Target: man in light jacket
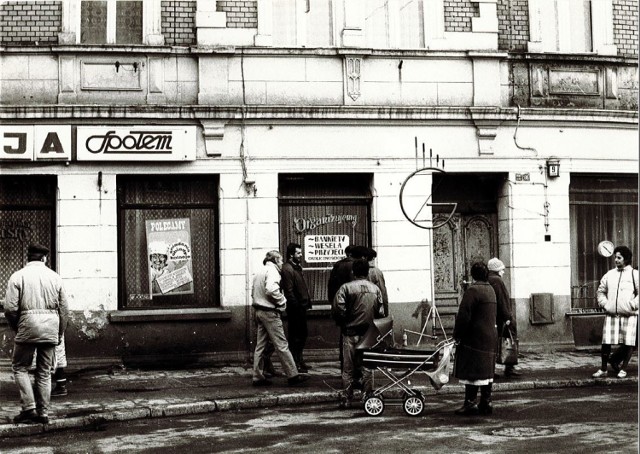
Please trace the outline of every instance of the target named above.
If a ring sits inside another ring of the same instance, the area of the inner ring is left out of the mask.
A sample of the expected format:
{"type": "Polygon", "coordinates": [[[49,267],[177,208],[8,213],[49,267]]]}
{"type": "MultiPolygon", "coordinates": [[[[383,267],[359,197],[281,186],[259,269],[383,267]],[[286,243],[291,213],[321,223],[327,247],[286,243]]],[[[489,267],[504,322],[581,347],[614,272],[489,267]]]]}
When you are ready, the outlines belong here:
{"type": "Polygon", "coordinates": [[[20,394],[22,411],[13,419],[14,423],[48,423],[48,413],[51,389],[51,374],[54,362],[55,348],[61,342],[67,325],[68,315],[68,304],[61,277],[46,266],[49,248],[38,244],[28,246],[26,266],[12,275],[8,281],[4,309],[5,316],[12,330],[16,332],[12,363],[14,378],[20,394]],[[36,354],[35,387],[31,383],[28,371],[36,354]]]}
{"type": "Polygon", "coordinates": [[[278,251],[268,251],[263,262],[263,268],[256,273],[253,280],[252,295],[257,336],[256,347],[254,354],[253,381],[253,386],[263,386],[272,384],[264,375],[264,368],[265,358],[264,351],[270,341],[273,345],[278,355],[288,381],[289,386],[295,386],[307,381],[309,375],[299,374],[292,355],[289,349],[280,314],[286,310],[286,299],[280,287],[281,278],[280,273],[284,260],[278,251]]]}

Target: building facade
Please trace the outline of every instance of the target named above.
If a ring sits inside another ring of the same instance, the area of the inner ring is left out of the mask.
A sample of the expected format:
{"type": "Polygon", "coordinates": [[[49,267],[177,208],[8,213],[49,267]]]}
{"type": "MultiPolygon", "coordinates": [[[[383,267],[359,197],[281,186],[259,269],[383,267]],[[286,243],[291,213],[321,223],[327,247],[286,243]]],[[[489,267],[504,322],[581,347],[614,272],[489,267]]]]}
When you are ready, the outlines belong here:
{"type": "MultiPolygon", "coordinates": [[[[330,317],[326,293],[327,275],[348,244],[373,246],[386,280],[397,337],[405,329],[421,332],[424,321],[420,301],[435,301],[445,329],[451,327],[472,261],[498,256],[507,266],[506,280],[517,315],[521,344],[554,348],[574,343],[574,314],[595,307],[594,286],[613,262],[597,253],[600,241],[629,245],[637,254],[638,124],[638,0],[563,1],[559,0],[359,0],[136,1],[13,0],[0,3],[0,298],[10,274],[26,262],[26,244],[36,241],[52,246],[51,266],[65,278],[73,318],[67,336],[68,356],[79,362],[167,362],[187,364],[250,360],[255,332],[251,316],[251,278],[269,249],[284,249],[291,240],[303,246],[303,266],[313,296],[307,357],[336,358],[338,331],[330,317]]],[[[5,353],[10,347],[9,327],[0,319],[5,353]]]]}

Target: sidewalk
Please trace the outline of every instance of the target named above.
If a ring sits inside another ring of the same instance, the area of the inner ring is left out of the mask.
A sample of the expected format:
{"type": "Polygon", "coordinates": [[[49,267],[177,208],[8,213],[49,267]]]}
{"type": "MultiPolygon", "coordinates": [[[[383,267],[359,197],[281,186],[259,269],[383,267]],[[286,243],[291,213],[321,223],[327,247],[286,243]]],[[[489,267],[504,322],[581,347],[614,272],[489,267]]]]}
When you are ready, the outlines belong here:
{"type": "MultiPolygon", "coordinates": [[[[311,363],[310,380],[298,388],[286,386],[286,377],[275,377],[271,386],[254,388],[251,384],[251,371],[249,367],[228,367],[180,370],[128,370],[117,368],[110,370],[69,370],[68,396],[52,398],[49,425],[12,424],[12,418],[20,412],[18,392],[10,370],[5,367],[0,370],[0,437],[19,436],[57,430],[87,427],[98,428],[106,422],[265,407],[325,403],[329,406],[337,405],[341,380],[337,362],[327,363],[311,363]]],[[[521,378],[498,378],[494,384],[494,400],[499,400],[500,392],[536,388],[552,388],[612,385],[638,383],[638,364],[635,352],[627,371],[629,375],[624,379],[617,379],[610,369],[608,378],[594,379],[590,375],[598,369],[600,362],[599,353],[571,351],[550,353],[526,353],[521,355],[517,368],[522,374],[521,378]]],[[[450,382],[437,392],[429,384],[425,374],[413,374],[413,386],[424,391],[427,401],[426,415],[429,401],[438,398],[438,394],[463,393],[463,387],[452,377],[450,382]]],[[[502,366],[497,366],[497,373],[502,375],[502,366]]],[[[399,397],[390,393],[389,397],[399,397]]]]}

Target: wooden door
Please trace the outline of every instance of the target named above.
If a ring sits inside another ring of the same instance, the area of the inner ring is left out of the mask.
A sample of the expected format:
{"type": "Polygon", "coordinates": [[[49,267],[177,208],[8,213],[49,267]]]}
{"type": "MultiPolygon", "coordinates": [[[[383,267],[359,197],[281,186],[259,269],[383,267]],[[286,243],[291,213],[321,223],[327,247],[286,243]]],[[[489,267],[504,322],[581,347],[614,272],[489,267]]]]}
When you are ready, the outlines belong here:
{"type": "MultiPolygon", "coordinates": [[[[497,255],[497,218],[495,214],[456,214],[443,226],[433,231],[434,283],[436,305],[445,329],[449,332],[453,327],[460,299],[467,284],[471,282],[470,269],[472,264],[478,260],[486,261],[497,255]]],[[[436,222],[440,219],[437,215],[436,222]]]]}

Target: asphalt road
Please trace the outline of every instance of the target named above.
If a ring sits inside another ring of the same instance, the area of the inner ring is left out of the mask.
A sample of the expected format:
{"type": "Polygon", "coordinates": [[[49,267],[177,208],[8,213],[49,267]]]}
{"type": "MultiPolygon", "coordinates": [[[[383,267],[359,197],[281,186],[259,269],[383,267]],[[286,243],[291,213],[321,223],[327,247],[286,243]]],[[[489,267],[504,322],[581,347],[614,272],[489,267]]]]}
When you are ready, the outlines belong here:
{"type": "Polygon", "coordinates": [[[0,451],[7,454],[70,453],[237,453],[258,451],[264,453],[350,453],[580,453],[591,452],[638,453],[638,391],[636,386],[617,386],[609,388],[600,387],[536,390],[496,394],[494,398],[495,412],[491,417],[459,417],[451,412],[460,405],[462,396],[454,395],[429,397],[422,416],[410,417],[399,407],[387,407],[380,417],[368,417],[361,408],[338,410],[336,406],[309,406],[232,412],[228,411],[188,417],[142,420],[107,425],[98,430],[57,432],[38,436],[0,440],[0,451]]]}

